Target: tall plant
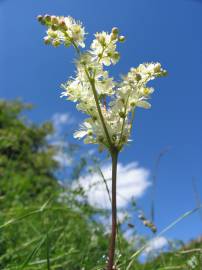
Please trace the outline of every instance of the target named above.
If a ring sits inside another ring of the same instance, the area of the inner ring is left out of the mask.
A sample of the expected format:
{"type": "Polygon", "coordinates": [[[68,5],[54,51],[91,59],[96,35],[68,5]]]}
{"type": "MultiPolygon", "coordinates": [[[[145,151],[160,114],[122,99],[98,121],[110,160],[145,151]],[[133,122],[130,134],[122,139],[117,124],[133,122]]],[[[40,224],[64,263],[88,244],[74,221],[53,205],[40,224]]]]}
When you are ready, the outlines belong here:
{"type": "Polygon", "coordinates": [[[155,89],[147,87],[147,83],[155,78],[166,75],[166,71],[163,70],[160,63],[147,63],[141,64],[136,68],[131,68],[129,72],[121,78],[121,81],[115,82],[114,80],[104,68],[118,62],[120,58],[117,48],[117,42],[125,42],[125,37],[119,34],[119,28],[113,27],[110,33],[104,32],[96,33],[89,50],[83,51],[85,44],[84,42],[86,33],[82,23],[70,17],[43,15],[38,15],[39,22],[47,27],[47,34],[44,38],[45,44],[50,44],[56,47],[62,44],[68,47],[73,46],[76,52],[77,56],[75,63],[76,67],[76,76],[72,78],[62,85],[63,91],[61,96],[77,103],[76,108],[90,116],[84,121],[79,130],[74,133],[74,137],[79,139],[84,138],[84,143],[89,144],[98,144],[100,151],[106,150],[110,154],[112,161],[112,227],[108,255],[107,270],[111,270],[116,268],[114,261],[116,239],[117,223],[116,188],[118,155],[123,148],[129,141],[135,114],[135,108],[140,107],[147,109],[151,106],[148,100],[155,89]]]}

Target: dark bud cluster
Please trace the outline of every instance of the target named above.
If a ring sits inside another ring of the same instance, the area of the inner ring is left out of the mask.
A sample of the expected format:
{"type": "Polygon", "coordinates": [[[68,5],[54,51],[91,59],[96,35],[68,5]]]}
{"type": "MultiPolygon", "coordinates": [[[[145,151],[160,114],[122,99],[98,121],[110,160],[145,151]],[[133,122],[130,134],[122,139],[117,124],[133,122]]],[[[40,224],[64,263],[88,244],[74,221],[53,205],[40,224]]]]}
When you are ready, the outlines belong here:
{"type": "Polygon", "coordinates": [[[143,213],[140,213],[138,216],[138,217],[141,221],[145,227],[147,227],[154,233],[158,232],[157,231],[157,229],[155,225],[149,220],[145,217],[143,213]]]}

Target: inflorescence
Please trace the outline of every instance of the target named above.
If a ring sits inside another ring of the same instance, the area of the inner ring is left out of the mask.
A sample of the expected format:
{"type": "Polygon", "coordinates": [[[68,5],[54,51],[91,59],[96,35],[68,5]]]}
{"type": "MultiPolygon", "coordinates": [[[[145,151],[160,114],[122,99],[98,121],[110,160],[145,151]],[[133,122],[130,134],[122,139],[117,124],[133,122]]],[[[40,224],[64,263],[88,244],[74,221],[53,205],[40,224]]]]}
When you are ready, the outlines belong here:
{"type": "Polygon", "coordinates": [[[63,91],[61,96],[77,103],[76,108],[89,116],[83,123],[78,131],[74,132],[74,137],[79,139],[84,138],[84,142],[89,144],[98,144],[100,150],[108,149],[110,152],[112,148],[120,151],[129,141],[134,118],[134,114],[136,107],[141,107],[147,109],[151,107],[149,102],[150,97],[154,90],[153,88],[147,86],[147,83],[157,77],[161,77],[166,75],[166,71],[162,68],[160,63],[147,63],[141,64],[136,68],[131,68],[127,75],[122,77],[120,82],[115,82],[113,78],[109,76],[109,72],[104,67],[116,64],[120,60],[120,55],[117,49],[117,43],[125,41],[125,37],[119,34],[119,28],[113,27],[110,33],[104,32],[96,33],[89,50],[84,51],[82,50],[85,46],[85,30],[81,22],[75,20],[71,17],[40,15],[38,18],[39,22],[47,27],[47,34],[44,38],[45,44],[50,44],[56,47],[62,44],[68,47],[73,46],[77,52],[76,69],[76,76],[72,78],[62,85],[63,91]]]}

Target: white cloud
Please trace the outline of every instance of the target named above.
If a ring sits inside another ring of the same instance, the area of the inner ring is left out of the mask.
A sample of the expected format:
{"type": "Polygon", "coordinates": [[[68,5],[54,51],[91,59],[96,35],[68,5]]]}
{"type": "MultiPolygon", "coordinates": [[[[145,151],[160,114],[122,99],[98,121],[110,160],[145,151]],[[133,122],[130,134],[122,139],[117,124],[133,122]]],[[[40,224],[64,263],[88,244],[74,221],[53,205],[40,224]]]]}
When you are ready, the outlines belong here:
{"type": "Polygon", "coordinates": [[[52,121],[55,131],[52,135],[48,136],[48,140],[49,140],[51,144],[56,146],[58,150],[54,157],[55,160],[59,163],[60,167],[64,167],[68,166],[72,164],[72,157],[68,154],[66,150],[67,150],[69,144],[63,136],[67,128],[67,125],[70,125],[74,123],[74,119],[67,113],[55,113],[52,117],[52,121]]]}
{"type": "Polygon", "coordinates": [[[56,132],[59,133],[60,133],[64,126],[74,123],[74,119],[67,113],[55,113],[52,118],[53,125],[55,129],[56,132]]]}
{"type": "Polygon", "coordinates": [[[58,151],[54,156],[54,160],[58,162],[60,166],[60,167],[64,167],[69,166],[71,165],[73,161],[71,156],[66,153],[65,153],[62,151],[58,150],[58,151]]]}
{"type": "Polygon", "coordinates": [[[168,241],[165,237],[161,236],[160,236],[158,237],[157,237],[151,240],[150,241],[144,251],[144,255],[146,255],[152,252],[157,252],[161,250],[167,246],[168,245],[168,241]]]}
{"type": "MultiPolygon", "coordinates": [[[[121,164],[123,163],[118,163],[117,178],[117,204],[118,208],[126,207],[131,198],[138,198],[142,196],[147,188],[150,184],[148,180],[149,176],[149,171],[142,167],[138,166],[139,163],[133,162],[126,165],[121,164]]],[[[110,208],[110,203],[108,195],[106,191],[105,185],[99,173],[91,173],[93,174],[88,174],[80,178],[78,182],[84,189],[88,197],[89,203],[94,206],[95,205],[99,207],[106,208],[110,208]]],[[[111,191],[111,164],[107,164],[101,168],[104,176],[108,184],[110,191],[111,191]]]]}

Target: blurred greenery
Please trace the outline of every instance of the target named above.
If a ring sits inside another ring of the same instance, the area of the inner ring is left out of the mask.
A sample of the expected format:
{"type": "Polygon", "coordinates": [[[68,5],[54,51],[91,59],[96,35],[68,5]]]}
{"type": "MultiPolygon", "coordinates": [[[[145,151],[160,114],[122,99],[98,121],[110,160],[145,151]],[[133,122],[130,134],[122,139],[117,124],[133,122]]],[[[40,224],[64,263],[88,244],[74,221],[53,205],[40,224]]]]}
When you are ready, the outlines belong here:
{"type": "MultiPolygon", "coordinates": [[[[56,173],[60,165],[55,161],[54,156],[57,152],[57,147],[47,140],[47,136],[51,135],[54,131],[51,123],[45,123],[41,125],[34,124],[24,116],[24,111],[32,108],[31,104],[25,104],[19,101],[8,101],[0,100],[0,107],[0,269],[10,270],[15,269],[35,269],[80,270],[101,269],[105,268],[108,240],[108,234],[104,224],[99,222],[98,217],[108,218],[108,213],[102,210],[94,208],[88,204],[84,191],[78,187],[74,189],[65,187],[59,184],[56,173]]],[[[148,261],[141,263],[136,259],[130,269],[192,269],[199,270],[202,264],[201,241],[192,241],[189,245],[172,248],[168,251],[154,256],[150,256],[148,261]]],[[[120,225],[116,256],[117,264],[117,269],[125,270],[130,261],[131,256],[135,251],[133,242],[127,242],[124,237],[120,225]]],[[[78,178],[83,168],[88,164],[83,156],[77,163],[72,165],[73,170],[70,175],[74,178],[78,178]]],[[[130,229],[126,222],[124,230],[130,229]]],[[[142,236],[142,242],[147,240],[142,236]]]]}
{"type": "MultiPolygon", "coordinates": [[[[94,217],[99,213],[102,214],[100,210],[95,209],[88,205],[81,189],[70,190],[61,186],[56,179],[55,172],[58,166],[54,158],[57,148],[49,143],[46,137],[54,131],[51,123],[46,123],[40,126],[35,125],[26,119],[22,113],[25,109],[30,109],[31,105],[16,101],[12,102],[0,101],[0,176],[0,225],[1,229],[0,248],[0,269],[48,269],[62,269],[80,269],[82,264],[86,270],[94,267],[96,263],[102,263],[107,259],[103,259],[103,255],[106,254],[108,239],[105,233],[104,227],[98,223],[94,217]],[[84,196],[82,201],[77,199],[78,196],[84,196]]],[[[73,175],[78,177],[81,169],[86,163],[82,158],[80,162],[75,168],[73,175]]]]}

